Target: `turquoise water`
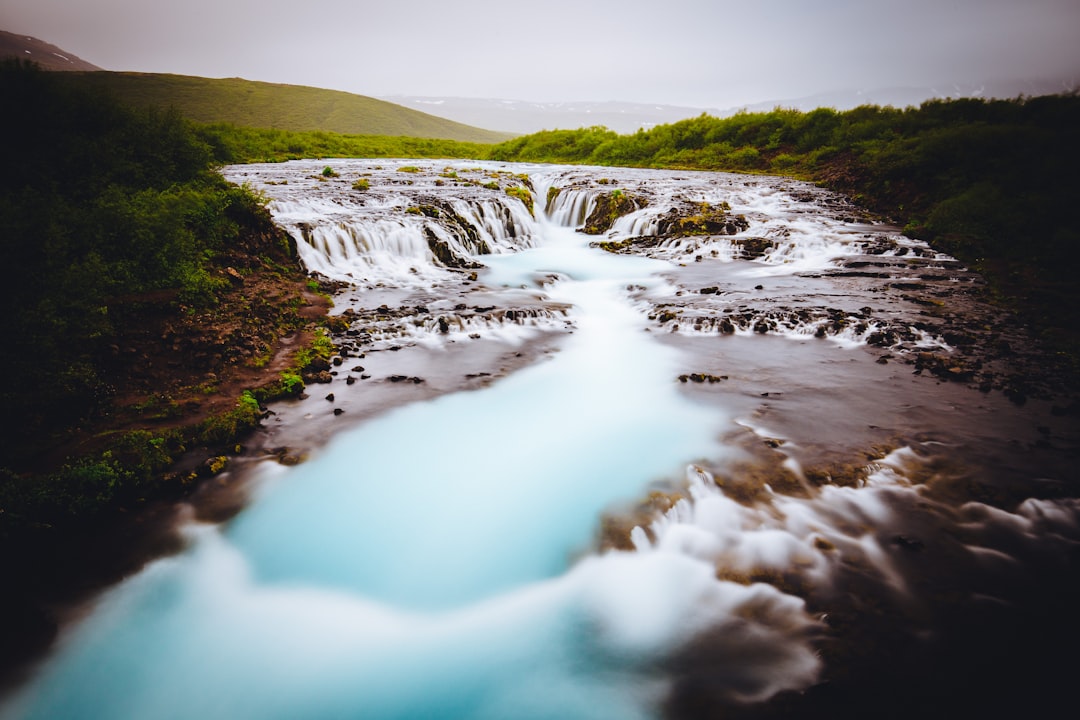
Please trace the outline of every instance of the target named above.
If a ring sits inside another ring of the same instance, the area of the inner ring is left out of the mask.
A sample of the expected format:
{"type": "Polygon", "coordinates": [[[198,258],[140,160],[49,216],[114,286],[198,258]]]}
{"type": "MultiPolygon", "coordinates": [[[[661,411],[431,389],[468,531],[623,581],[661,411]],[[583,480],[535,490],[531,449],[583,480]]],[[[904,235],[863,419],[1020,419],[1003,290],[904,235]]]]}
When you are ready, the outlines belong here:
{"type": "Polygon", "coordinates": [[[573,303],[576,328],[557,354],[488,387],[403,407],[335,437],[308,462],[292,469],[267,464],[254,503],[227,527],[192,526],[188,552],[153,564],[138,576],[108,593],[2,715],[14,718],[652,718],[667,686],[655,665],[718,616],[720,587],[709,564],[665,553],[585,555],[598,528],[598,515],[612,503],[642,497],[650,481],[681,476],[686,463],[723,452],[716,440],[723,418],[678,394],[679,355],[651,340],[643,317],[625,297],[627,284],[653,285],[663,263],[589,250],[586,239],[569,229],[543,224],[542,247],[492,259],[488,284],[530,284],[535,274],[559,273],[564,278],[548,290],[553,299],[573,303]]]}

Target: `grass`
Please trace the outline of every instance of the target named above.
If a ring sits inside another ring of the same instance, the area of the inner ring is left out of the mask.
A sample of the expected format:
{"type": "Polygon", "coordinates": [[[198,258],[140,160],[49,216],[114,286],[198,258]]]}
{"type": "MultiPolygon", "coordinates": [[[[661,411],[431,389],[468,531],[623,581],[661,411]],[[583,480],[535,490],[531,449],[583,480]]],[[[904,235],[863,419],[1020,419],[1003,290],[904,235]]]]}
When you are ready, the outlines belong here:
{"type": "Polygon", "coordinates": [[[322,131],[342,134],[399,136],[444,139],[480,143],[494,143],[508,139],[511,135],[473,127],[372,98],[345,92],[302,86],[251,81],[238,78],[216,79],[167,74],[99,71],[63,73],[63,82],[82,86],[97,94],[114,96],[124,103],[137,108],[148,106],[161,108],[174,107],[187,118],[202,123],[220,123],[292,131],[322,131]]]}

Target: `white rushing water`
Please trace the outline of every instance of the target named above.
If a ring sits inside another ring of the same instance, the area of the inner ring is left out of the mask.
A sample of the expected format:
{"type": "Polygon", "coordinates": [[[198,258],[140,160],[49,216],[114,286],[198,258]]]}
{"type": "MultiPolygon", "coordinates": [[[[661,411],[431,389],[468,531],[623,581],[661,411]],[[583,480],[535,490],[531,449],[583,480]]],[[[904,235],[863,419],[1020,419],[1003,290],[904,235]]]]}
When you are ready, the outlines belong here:
{"type": "MultiPolygon", "coordinates": [[[[292,235],[308,268],[356,286],[350,300],[369,311],[390,299],[423,311],[365,315],[366,366],[403,362],[409,352],[449,353],[451,345],[518,349],[545,332],[558,337],[558,351],[490,383],[399,406],[339,431],[299,466],[256,465],[252,504],[226,525],[188,524],[185,552],[156,562],[107,593],[65,635],[31,681],[0,708],[2,718],[298,718],[643,719],[661,717],[692,656],[706,669],[709,699],[733,703],[755,702],[815,684],[823,668],[816,641],[828,627],[822,606],[858,615],[866,604],[917,608],[917,578],[945,557],[980,581],[999,568],[1074,545],[1080,502],[1029,500],[1008,511],[978,502],[950,504],[917,478],[969,478],[961,471],[900,443],[870,462],[864,445],[890,442],[913,427],[937,438],[941,426],[996,449],[1023,435],[1007,422],[988,432],[979,418],[1005,416],[1010,406],[991,398],[960,406],[949,392],[860,353],[875,334],[891,353],[954,349],[919,324],[921,308],[886,287],[839,286],[823,276],[852,258],[871,258],[884,278],[906,271],[949,278],[949,261],[918,242],[874,231],[825,211],[813,189],[783,180],[622,170],[618,186],[648,200],[598,238],[575,232],[612,183],[595,169],[431,163],[330,161],[338,175],[321,176],[322,161],[228,168],[226,177],[269,193],[275,218],[292,235]],[[674,202],[729,204],[750,226],[734,235],[660,238],[632,256],[603,252],[588,241],[658,237],[661,217],[674,202]],[[673,502],[637,517],[629,551],[594,551],[603,513],[641,501],[656,486],[673,502]],[[813,487],[799,459],[813,442],[857,457],[858,482],[813,487]],[[915,566],[912,524],[949,550],[915,566]],[[703,368],[729,376],[697,375],[697,394],[686,391],[687,371],[703,368]],[[533,212],[513,192],[528,185],[535,200],[533,212]],[[802,373],[787,397],[772,385],[802,373]],[[750,466],[751,470],[722,477],[708,468],[750,466]],[[769,453],[762,471],[751,467],[752,452],[769,453]],[[741,256],[748,241],[761,249],[751,260],[741,256]],[[369,190],[349,189],[356,178],[370,179],[369,190]]],[[[908,620],[919,643],[932,635],[914,610],[908,620]]],[[[977,602],[1002,602],[985,589],[977,602]]]]}
{"type": "MultiPolygon", "coordinates": [[[[742,606],[788,615],[779,629],[761,621],[761,643],[780,646],[790,639],[789,670],[740,681],[751,696],[812,679],[818,662],[799,639],[802,602],[765,586],[749,588],[716,581],[711,565],[680,555],[617,553],[574,560],[591,545],[599,513],[616,500],[634,500],[652,480],[679,476],[686,461],[723,454],[716,440],[723,417],[676,392],[677,352],[656,342],[626,298],[625,286],[659,287],[660,261],[610,255],[587,247],[587,238],[541,219],[529,228],[540,241],[535,249],[491,259],[490,284],[515,286],[552,272],[563,278],[550,290],[554,300],[571,304],[576,330],[557,355],[484,389],[405,407],[339,436],[306,463],[291,470],[269,465],[254,504],[226,528],[192,527],[188,552],[160,562],[106,595],[90,618],[74,629],[36,682],[7,713],[15,717],[190,718],[350,717],[601,718],[651,717],[666,687],[654,668],[696,633],[724,622],[742,606]]],[[[411,244],[399,253],[416,259],[411,244]]]]}

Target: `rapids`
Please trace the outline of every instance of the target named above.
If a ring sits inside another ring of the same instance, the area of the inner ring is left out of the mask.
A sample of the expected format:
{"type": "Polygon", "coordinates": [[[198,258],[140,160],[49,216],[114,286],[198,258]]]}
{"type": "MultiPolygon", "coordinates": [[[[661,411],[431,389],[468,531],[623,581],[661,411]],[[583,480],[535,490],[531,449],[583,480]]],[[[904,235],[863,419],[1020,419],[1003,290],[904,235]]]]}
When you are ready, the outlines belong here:
{"type": "Polygon", "coordinates": [[[1077,408],[1056,397],[1022,328],[978,300],[980,278],[952,259],[863,215],[845,199],[791,180],[725,174],[464,163],[338,160],[229,167],[224,175],[264,192],[277,222],[291,234],[307,269],[343,284],[333,310],[348,322],[331,384],[309,386],[306,399],[278,404],[244,463],[220,480],[248,493],[245,509],[226,522],[211,522],[199,496],[183,509],[186,547],[97,598],[28,682],[0,705],[2,718],[627,718],[896,713],[948,708],[1038,707],[1061,690],[1055,666],[1025,654],[1044,646],[1037,633],[1076,634],[1065,609],[1074,597],[1080,513],[1075,484],[1077,408]],[[670,213],[704,214],[721,206],[747,222],[730,233],[665,233],[670,213]],[[639,208],[592,236],[577,231],[610,192],[632,196],[639,208]],[[275,463],[283,448],[308,460],[294,467],[275,463]]]}

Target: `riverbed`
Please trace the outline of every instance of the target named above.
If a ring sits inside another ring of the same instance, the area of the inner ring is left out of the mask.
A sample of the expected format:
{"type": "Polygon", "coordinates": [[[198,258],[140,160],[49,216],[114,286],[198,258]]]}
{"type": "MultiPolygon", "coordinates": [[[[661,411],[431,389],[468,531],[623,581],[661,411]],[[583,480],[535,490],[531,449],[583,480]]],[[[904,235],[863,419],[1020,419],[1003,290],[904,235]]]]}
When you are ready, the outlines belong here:
{"type": "Polygon", "coordinates": [[[982,301],[982,279],[956,261],[868,216],[844,198],[789,179],[709,173],[456,162],[331,160],[229,167],[224,175],[266,194],[276,221],[294,237],[306,268],[342,285],[333,312],[345,321],[329,383],[309,384],[304,399],[277,404],[244,459],[183,508],[185,548],[99,597],[0,714],[14,718],[431,718],[618,718],[944,714],[963,710],[1036,712],[1067,692],[1067,672],[1051,649],[1078,636],[1069,608],[1078,596],[1077,405],[1042,368],[1040,350],[1009,316],[982,301]],[[604,198],[630,198],[635,206],[595,234],[580,233],[604,198]],[[674,219],[722,216],[730,220],[692,233],[674,219]],[[224,496],[243,499],[235,517],[218,513],[224,496]]]}

